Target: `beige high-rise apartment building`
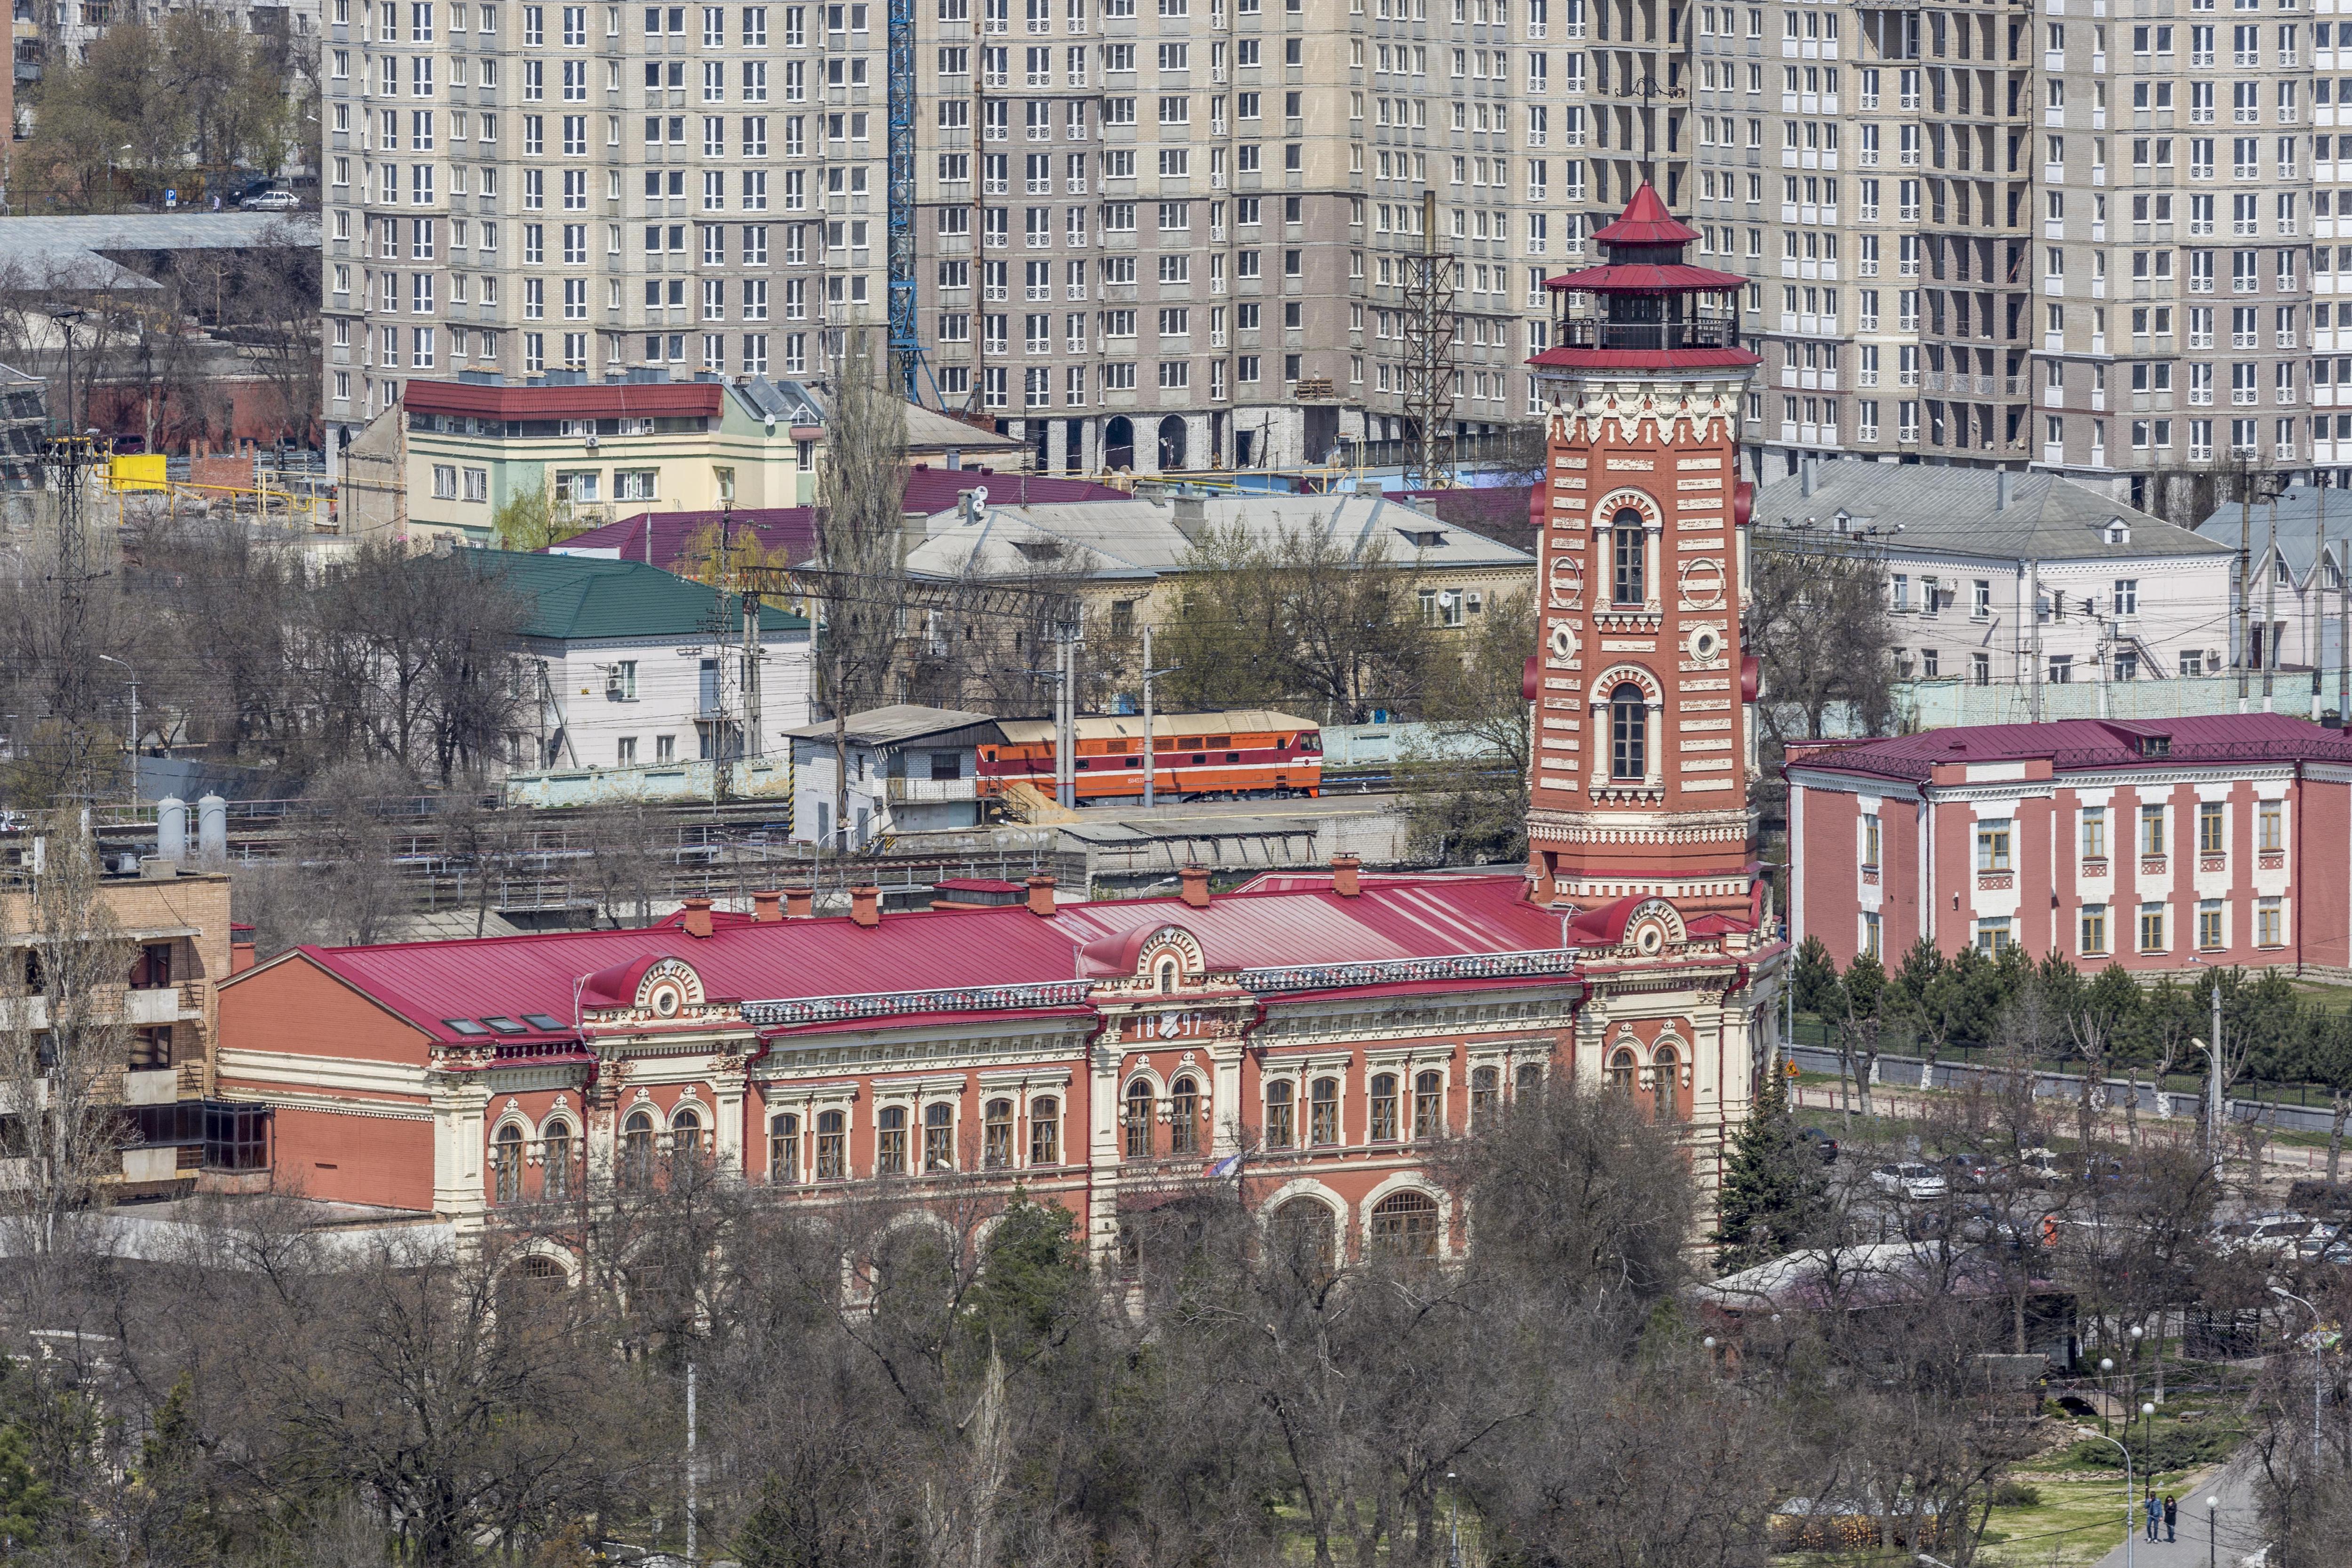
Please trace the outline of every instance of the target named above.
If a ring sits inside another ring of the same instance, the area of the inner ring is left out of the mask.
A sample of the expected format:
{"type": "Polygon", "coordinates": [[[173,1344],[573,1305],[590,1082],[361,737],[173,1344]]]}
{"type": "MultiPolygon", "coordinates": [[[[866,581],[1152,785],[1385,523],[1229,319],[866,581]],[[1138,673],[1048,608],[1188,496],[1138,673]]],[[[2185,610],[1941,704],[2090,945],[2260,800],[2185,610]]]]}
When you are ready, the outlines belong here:
{"type": "Polygon", "coordinates": [[[395,402],[404,381],[489,371],[515,379],[569,373],[598,379],[635,371],[802,377],[823,368],[825,330],[881,323],[886,307],[884,5],[864,0],[767,5],[514,4],[514,0],[328,0],[323,199],[326,421],[345,434],[395,402]]]}
{"type": "MultiPolygon", "coordinates": [[[[1409,278],[1426,246],[1451,257],[1452,426],[1475,434],[1538,413],[1525,359],[1549,344],[1549,279],[1587,260],[1585,237],[1647,179],[1702,231],[1699,260],[1749,276],[1747,323],[1765,358],[1745,433],[1780,472],[1805,455],[2051,468],[2176,515],[2197,509],[2235,452],[2291,474],[2351,462],[2350,324],[2335,326],[2336,117],[2335,22],[2276,0],[2038,0],[2036,5],[1677,4],[1675,0],[915,0],[910,235],[925,396],[994,419],[1055,471],[1307,465],[1341,442],[1408,436],[1409,278]]],[[[345,427],[386,405],[404,379],[458,372],[824,375],[828,325],[882,327],[889,286],[886,3],[673,6],[327,1],[327,416],[345,427]]]]}

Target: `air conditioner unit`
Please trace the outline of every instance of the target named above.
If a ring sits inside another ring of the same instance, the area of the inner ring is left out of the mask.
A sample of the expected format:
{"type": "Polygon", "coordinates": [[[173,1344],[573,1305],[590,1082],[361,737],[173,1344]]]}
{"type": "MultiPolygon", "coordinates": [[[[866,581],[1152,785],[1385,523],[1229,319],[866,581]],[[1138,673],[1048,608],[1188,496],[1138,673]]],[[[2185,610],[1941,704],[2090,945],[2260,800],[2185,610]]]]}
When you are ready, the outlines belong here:
{"type": "Polygon", "coordinates": [[[607,673],[605,682],[605,693],[608,699],[617,700],[625,697],[625,689],[621,674],[617,670],[607,673]]]}
{"type": "Polygon", "coordinates": [[[597,448],[599,443],[597,436],[591,434],[584,438],[584,444],[587,449],[593,450],[597,448]]]}

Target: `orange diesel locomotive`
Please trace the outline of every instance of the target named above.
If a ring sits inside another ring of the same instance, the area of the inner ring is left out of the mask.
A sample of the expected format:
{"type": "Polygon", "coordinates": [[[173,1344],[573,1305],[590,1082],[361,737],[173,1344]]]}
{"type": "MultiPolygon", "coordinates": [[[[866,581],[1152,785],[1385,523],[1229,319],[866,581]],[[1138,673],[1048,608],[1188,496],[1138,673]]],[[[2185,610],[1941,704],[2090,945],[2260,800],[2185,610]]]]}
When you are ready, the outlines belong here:
{"type": "MultiPolygon", "coordinates": [[[[1171,801],[1319,795],[1322,758],[1318,726],[1314,721],[1268,710],[1155,715],[1152,725],[1154,795],[1171,801]]],[[[1143,723],[1140,714],[1076,718],[1075,787],[1078,801],[1140,800],[1144,790],[1143,723]]],[[[998,797],[1013,784],[1029,784],[1050,800],[1055,791],[1055,727],[1051,720],[1000,720],[1005,742],[978,748],[979,792],[983,798],[998,797]]]]}

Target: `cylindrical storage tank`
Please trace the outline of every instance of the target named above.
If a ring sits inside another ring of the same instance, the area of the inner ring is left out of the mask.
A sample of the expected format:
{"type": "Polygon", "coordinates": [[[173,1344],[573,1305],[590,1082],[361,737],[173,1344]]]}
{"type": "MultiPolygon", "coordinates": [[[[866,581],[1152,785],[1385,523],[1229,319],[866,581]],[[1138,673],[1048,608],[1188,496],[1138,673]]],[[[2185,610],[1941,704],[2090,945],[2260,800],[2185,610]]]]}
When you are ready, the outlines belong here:
{"type": "Polygon", "coordinates": [[[207,862],[218,861],[226,858],[226,802],[215,794],[207,794],[197,802],[198,818],[198,847],[200,858],[207,862]]]}
{"type": "Polygon", "coordinates": [[[158,803],[158,856],[173,863],[184,862],[187,853],[187,808],[185,803],[176,796],[166,796],[158,803]]]}

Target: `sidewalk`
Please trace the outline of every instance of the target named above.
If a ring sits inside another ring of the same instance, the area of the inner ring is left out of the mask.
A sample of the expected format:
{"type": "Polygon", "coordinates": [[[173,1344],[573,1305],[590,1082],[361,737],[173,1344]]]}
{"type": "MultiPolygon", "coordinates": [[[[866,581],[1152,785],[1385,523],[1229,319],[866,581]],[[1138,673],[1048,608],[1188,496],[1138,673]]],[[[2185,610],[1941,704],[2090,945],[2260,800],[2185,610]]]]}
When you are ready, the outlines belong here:
{"type": "MultiPolygon", "coordinates": [[[[1932,1100],[1922,1090],[1875,1084],[1872,1086],[1872,1104],[1877,1117],[1920,1120],[1926,1116],[1932,1100]]],[[[2326,1150],[2272,1142],[2263,1146],[2263,1164],[2289,1173],[2306,1173],[2326,1168],[2326,1150]]],[[[1792,1084],[1792,1106],[1837,1111],[1847,1102],[1835,1084],[1792,1084]]],[[[2097,1120],[2102,1133],[2121,1141],[2128,1134],[2128,1124],[2124,1116],[2104,1111],[2097,1120]]],[[[2143,1131],[2179,1127],[2180,1121],[2142,1114],[2138,1122],[2143,1131]]],[[[1849,1089],[1855,1116],[1863,1116],[1858,1097],[1849,1089]]],[[[2072,1131],[2071,1116],[2063,1131],[2072,1131]]]]}
{"type": "MultiPolygon", "coordinates": [[[[2135,1513],[2135,1538],[2128,1550],[2120,1543],[2096,1563],[2098,1568],[2234,1568],[2263,1545],[2253,1495],[2252,1461],[2242,1458],[2200,1478],[2197,1487],[2179,1489],[2176,1541],[2149,1542],[2144,1539],[2144,1516],[2135,1513]],[[2205,1502],[2209,1497],[2220,1500],[2210,1528],[2205,1502]]],[[[2116,1494],[2120,1535],[2121,1485],[2116,1494]]]]}

